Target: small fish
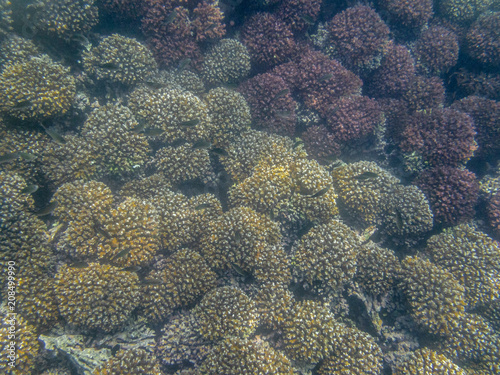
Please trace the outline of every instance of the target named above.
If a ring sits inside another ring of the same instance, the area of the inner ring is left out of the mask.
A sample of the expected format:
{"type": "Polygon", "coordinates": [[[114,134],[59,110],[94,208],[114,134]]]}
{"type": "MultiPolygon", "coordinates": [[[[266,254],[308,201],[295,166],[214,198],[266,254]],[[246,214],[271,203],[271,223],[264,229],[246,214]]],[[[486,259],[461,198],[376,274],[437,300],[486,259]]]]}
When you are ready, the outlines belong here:
{"type": "Polygon", "coordinates": [[[224,88],[232,90],[236,89],[238,86],[238,84],[236,83],[226,83],[222,85],[224,88]]]}
{"type": "Polygon", "coordinates": [[[194,207],[195,210],[199,210],[213,207],[211,203],[203,203],[201,204],[200,204],[194,207]]]}
{"type": "Polygon", "coordinates": [[[360,235],[361,239],[361,243],[364,244],[368,243],[368,242],[373,236],[377,230],[377,227],[372,225],[365,229],[360,235]]]}
{"type": "Polygon", "coordinates": [[[82,46],[88,51],[92,48],[92,44],[90,42],[83,34],[79,33],[73,35],[71,39],[72,40],[78,43],[82,46]]]}
{"type": "Polygon", "coordinates": [[[330,188],[330,185],[326,187],[313,194],[307,197],[311,198],[315,198],[323,196],[326,192],[327,193],[330,188]]]}
{"type": "Polygon", "coordinates": [[[144,285],[158,285],[163,284],[163,281],[156,279],[145,279],[147,280],[143,280],[142,283],[144,285]]]}
{"type": "Polygon", "coordinates": [[[274,96],[273,100],[276,100],[287,95],[288,94],[290,90],[288,89],[284,89],[280,91],[274,96]]]}
{"type": "Polygon", "coordinates": [[[177,72],[181,72],[191,63],[191,59],[190,58],[186,58],[181,60],[177,68],[177,72]]]}
{"type": "Polygon", "coordinates": [[[296,149],[299,146],[304,144],[304,142],[300,139],[299,139],[295,142],[294,143],[292,147],[292,149],[296,149]]]}
{"type": "Polygon", "coordinates": [[[355,179],[359,181],[363,181],[369,179],[371,179],[379,177],[380,176],[376,173],[368,171],[367,171],[353,177],[355,179]]]}
{"type": "Polygon", "coordinates": [[[108,239],[111,239],[111,235],[101,227],[97,224],[95,224],[94,227],[95,232],[99,234],[108,239]]]}
{"type": "Polygon", "coordinates": [[[12,161],[16,159],[20,156],[18,152],[13,152],[15,153],[8,153],[0,156],[0,164],[2,163],[6,163],[12,161]]]}
{"type": "Polygon", "coordinates": [[[115,355],[121,347],[119,344],[116,344],[111,350],[111,355],[114,356],[115,356],[115,355]]]}
{"type": "Polygon", "coordinates": [[[195,142],[192,147],[194,149],[206,149],[210,148],[211,144],[209,141],[205,140],[200,140],[196,142],[195,142]]]}
{"type": "Polygon", "coordinates": [[[309,25],[313,25],[315,22],[314,18],[312,16],[305,14],[304,14],[300,16],[302,20],[308,24],[309,25]]]}
{"type": "Polygon", "coordinates": [[[145,130],[144,129],[146,124],[146,122],[145,121],[139,122],[137,126],[136,126],[129,130],[132,131],[134,133],[138,134],[145,130]]]}
{"type": "Polygon", "coordinates": [[[27,185],[24,189],[21,190],[21,194],[32,194],[38,190],[38,185],[34,184],[29,184],[31,185],[27,185]]]}
{"type": "Polygon", "coordinates": [[[238,229],[235,233],[234,240],[235,238],[235,242],[238,246],[241,242],[242,236],[240,231],[238,229]]]}
{"type": "Polygon", "coordinates": [[[24,152],[17,152],[17,153],[23,160],[28,161],[32,161],[37,158],[37,155],[35,154],[24,152]]]}
{"type": "Polygon", "coordinates": [[[199,124],[200,123],[200,119],[191,119],[193,120],[184,121],[179,124],[182,127],[193,127],[199,124]]]}
{"type": "Polygon", "coordinates": [[[396,222],[397,229],[400,231],[403,229],[403,220],[401,214],[399,210],[395,210],[396,222]]]}
{"type": "Polygon", "coordinates": [[[159,89],[165,87],[166,85],[165,83],[149,81],[145,81],[144,84],[148,87],[152,89],[159,89]]]}
{"type": "Polygon", "coordinates": [[[246,274],[244,270],[240,267],[234,263],[231,263],[232,269],[241,276],[246,276],[246,274]]]}
{"type": "Polygon", "coordinates": [[[147,128],[149,129],[144,129],[144,135],[149,136],[156,136],[161,135],[164,131],[163,129],[157,128],[147,128]]]}
{"type": "Polygon", "coordinates": [[[175,9],[166,17],[165,22],[166,26],[167,25],[173,22],[175,19],[177,15],[177,10],[175,9]]]}
{"type": "Polygon", "coordinates": [[[322,160],[329,163],[332,162],[337,161],[338,157],[337,155],[333,154],[329,155],[326,156],[322,157],[321,156],[321,161],[322,160]]]}
{"type": "Polygon", "coordinates": [[[323,75],[318,79],[319,82],[323,82],[328,80],[333,77],[333,74],[332,73],[328,73],[323,75]]]}
{"type": "Polygon", "coordinates": [[[210,149],[210,153],[211,152],[218,155],[223,156],[228,156],[228,152],[222,148],[218,148],[217,147],[210,149]]]}
{"type": "Polygon", "coordinates": [[[88,267],[88,263],[84,261],[75,261],[68,266],[72,268],[76,268],[80,269],[88,267]]]}
{"type": "Polygon", "coordinates": [[[47,128],[41,124],[45,131],[57,144],[62,145],[66,144],[67,142],[60,134],[53,130],[47,128]]]}
{"type": "Polygon", "coordinates": [[[116,254],[112,259],[115,259],[123,257],[127,255],[132,249],[130,248],[126,249],[125,249],[116,254]]]}
{"type": "Polygon", "coordinates": [[[32,103],[30,100],[24,100],[19,102],[18,102],[13,106],[9,108],[12,110],[17,110],[21,111],[27,109],[31,107],[32,103]]]}
{"type": "Polygon", "coordinates": [[[131,266],[123,268],[122,267],[122,271],[135,272],[137,272],[141,270],[141,267],[139,266],[131,266]]]}
{"type": "Polygon", "coordinates": [[[107,62],[109,63],[98,64],[97,66],[100,68],[110,70],[115,70],[119,68],[118,64],[111,62],[107,62]]]}
{"type": "Polygon", "coordinates": [[[45,216],[51,214],[58,205],[58,202],[55,201],[50,203],[45,207],[36,212],[35,213],[36,216],[45,216]]]}
{"type": "Polygon", "coordinates": [[[280,118],[285,119],[290,119],[292,115],[292,112],[290,111],[275,111],[275,115],[280,118]]]}

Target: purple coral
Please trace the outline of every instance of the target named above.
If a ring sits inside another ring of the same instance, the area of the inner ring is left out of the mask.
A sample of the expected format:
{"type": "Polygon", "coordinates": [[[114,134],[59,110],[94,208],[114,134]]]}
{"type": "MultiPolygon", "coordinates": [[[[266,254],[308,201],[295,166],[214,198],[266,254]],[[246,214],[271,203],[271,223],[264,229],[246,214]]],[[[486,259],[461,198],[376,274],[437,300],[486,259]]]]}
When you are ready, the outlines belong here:
{"type": "Polygon", "coordinates": [[[380,6],[381,4],[382,9],[388,12],[390,20],[395,24],[407,28],[414,29],[412,28],[418,29],[426,24],[433,14],[433,0],[382,0],[380,6]]]}
{"type": "Polygon", "coordinates": [[[376,101],[365,96],[351,96],[338,99],[327,110],[326,122],[330,130],[338,141],[350,141],[361,138],[373,132],[376,126],[382,122],[382,112],[380,107],[376,101]]]}
{"type": "Polygon", "coordinates": [[[256,76],[244,82],[238,87],[238,91],[243,95],[249,104],[253,121],[257,128],[266,129],[272,132],[287,135],[293,135],[295,128],[296,117],[295,113],[296,103],[290,95],[290,90],[283,79],[270,73],[265,73],[256,76]]]}
{"type": "Polygon", "coordinates": [[[334,55],[347,67],[356,71],[363,70],[372,70],[376,68],[384,51],[384,48],[389,41],[389,34],[390,30],[374,9],[367,6],[361,5],[349,8],[338,14],[328,23],[328,28],[330,41],[334,50],[334,55]]]}
{"type": "Polygon", "coordinates": [[[241,30],[241,41],[247,48],[253,61],[260,66],[268,67],[285,62],[289,58],[293,56],[296,50],[296,47],[291,30],[284,22],[272,14],[268,13],[257,13],[244,23],[241,30]]]}
{"type": "Polygon", "coordinates": [[[404,46],[400,45],[396,45],[391,48],[383,59],[380,66],[372,75],[368,81],[368,90],[369,94],[375,97],[387,97],[398,98],[407,90],[415,74],[415,65],[409,50],[404,46]]]}
{"type": "Polygon", "coordinates": [[[428,162],[433,166],[442,165],[456,166],[467,161],[472,155],[477,146],[474,140],[475,131],[473,119],[466,114],[459,111],[446,108],[448,109],[435,109],[428,113],[420,112],[416,112],[408,119],[406,127],[402,135],[402,139],[400,146],[403,152],[417,152],[428,162]]]}
{"type": "Polygon", "coordinates": [[[443,27],[437,26],[428,29],[423,33],[416,43],[414,51],[418,65],[423,68],[425,72],[437,75],[445,73],[457,63],[459,50],[458,38],[455,33],[443,27]]]}
{"type": "Polygon", "coordinates": [[[288,0],[286,1],[282,1],[277,10],[277,16],[283,20],[290,28],[293,32],[300,32],[306,30],[313,19],[315,21],[320,11],[322,0],[288,0]],[[306,22],[307,19],[310,22],[306,22]]]}
{"type": "Polygon", "coordinates": [[[428,110],[442,106],[445,98],[445,89],[443,81],[437,77],[426,77],[417,75],[413,77],[408,88],[404,93],[402,99],[406,103],[408,110],[413,111],[428,110]]]}
{"type": "Polygon", "coordinates": [[[500,66],[500,12],[496,12],[479,18],[471,27],[467,35],[467,48],[469,55],[483,64],[497,67],[500,66]]]}
{"type": "Polygon", "coordinates": [[[447,166],[448,167],[437,167],[424,171],[418,178],[415,183],[424,193],[430,202],[434,217],[436,223],[448,224],[453,225],[471,219],[475,213],[475,207],[478,197],[479,186],[475,174],[465,169],[456,168],[447,166]]]}
{"type": "Polygon", "coordinates": [[[500,235],[500,193],[497,193],[492,196],[488,202],[487,211],[490,224],[494,230],[497,235],[500,235]]]}
{"type": "Polygon", "coordinates": [[[336,142],[336,138],[334,134],[330,133],[326,127],[321,125],[314,125],[316,126],[309,127],[301,136],[309,156],[319,160],[329,160],[333,156],[340,156],[340,145],[336,142]]]}
{"type": "Polygon", "coordinates": [[[331,59],[322,53],[317,51],[309,51],[300,58],[297,65],[298,69],[298,88],[306,106],[318,111],[321,115],[325,115],[327,109],[337,98],[350,95],[360,91],[362,84],[362,80],[353,73],[342,66],[340,62],[331,59]]]}
{"type": "Polygon", "coordinates": [[[475,139],[478,145],[478,149],[475,156],[490,157],[500,152],[500,103],[496,101],[476,96],[469,96],[453,104],[452,107],[466,113],[471,116],[474,121],[475,127],[477,133],[475,139]]]}

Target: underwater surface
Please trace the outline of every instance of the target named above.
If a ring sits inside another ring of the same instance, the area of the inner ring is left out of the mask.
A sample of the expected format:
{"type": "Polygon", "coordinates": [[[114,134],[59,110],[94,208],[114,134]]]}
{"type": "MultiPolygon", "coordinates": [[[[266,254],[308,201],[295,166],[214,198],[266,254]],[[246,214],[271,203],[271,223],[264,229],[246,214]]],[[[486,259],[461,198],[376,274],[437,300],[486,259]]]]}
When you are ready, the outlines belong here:
{"type": "Polygon", "coordinates": [[[0,0],[0,373],[25,375],[112,374],[241,375],[282,374],[307,375],[500,374],[500,2],[496,0],[220,0],[0,0]]]}

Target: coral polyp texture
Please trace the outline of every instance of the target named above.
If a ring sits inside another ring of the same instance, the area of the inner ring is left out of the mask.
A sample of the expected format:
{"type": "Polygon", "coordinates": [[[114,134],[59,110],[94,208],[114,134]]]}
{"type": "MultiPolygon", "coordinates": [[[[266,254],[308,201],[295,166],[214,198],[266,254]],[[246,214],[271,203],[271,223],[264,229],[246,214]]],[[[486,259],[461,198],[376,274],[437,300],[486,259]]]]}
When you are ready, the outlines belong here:
{"type": "Polygon", "coordinates": [[[250,54],[252,61],[259,65],[269,67],[285,62],[288,58],[292,57],[296,51],[296,47],[292,32],[287,24],[271,13],[257,13],[244,23],[241,32],[241,38],[242,42],[247,48],[250,54]]]}
{"type": "Polygon", "coordinates": [[[500,12],[493,13],[482,16],[472,25],[467,34],[467,51],[472,58],[485,65],[496,67],[500,66],[500,36],[499,32],[500,22],[500,12]]]}
{"type": "Polygon", "coordinates": [[[121,83],[129,85],[142,81],[154,72],[157,66],[152,54],[148,48],[133,38],[124,37],[118,34],[114,34],[105,38],[95,47],[84,53],[83,58],[83,64],[86,71],[91,75],[95,75],[97,79],[121,83]]]}
{"type": "Polygon", "coordinates": [[[231,287],[224,287],[215,289],[207,293],[195,310],[198,331],[207,339],[213,341],[217,341],[227,337],[248,337],[253,333],[259,322],[255,304],[244,292],[237,288],[231,287]]]}
{"type": "Polygon", "coordinates": [[[71,324],[75,325],[79,330],[109,332],[118,329],[129,317],[132,311],[139,305],[139,291],[138,278],[135,273],[124,271],[120,268],[109,265],[102,265],[98,263],[91,263],[85,267],[73,267],[65,265],[59,270],[55,277],[56,282],[55,293],[61,315],[71,324]]]}
{"type": "Polygon", "coordinates": [[[202,66],[202,76],[205,81],[210,84],[220,84],[237,83],[248,75],[250,70],[250,56],[246,47],[237,40],[233,39],[223,39],[210,50],[205,56],[202,66]]]}
{"type": "Polygon", "coordinates": [[[67,113],[73,103],[76,90],[75,81],[71,75],[68,68],[54,61],[45,54],[40,57],[35,57],[5,66],[0,75],[0,99],[2,103],[2,110],[9,115],[22,120],[38,120],[67,113]]]}
{"type": "Polygon", "coordinates": [[[288,358],[280,352],[273,349],[267,342],[258,339],[252,340],[244,339],[236,337],[229,337],[220,343],[213,349],[197,371],[195,369],[195,374],[219,375],[246,374],[261,374],[292,375],[294,371],[288,358]]]}
{"type": "Polygon", "coordinates": [[[403,291],[406,296],[411,309],[412,316],[419,325],[428,332],[444,336],[452,334],[453,330],[459,325],[459,319],[464,316],[466,303],[465,300],[465,289],[451,273],[427,260],[415,256],[405,258],[401,263],[401,279],[400,283],[403,291]]]}
{"type": "Polygon", "coordinates": [[[359,248],[359,242],[357,236],[352,230],[342,223],[333,220],[332,222],[318,226],[312,229],[301,238],[297,246],[293,251],[293,256],[294,272],[299,279],[311,285],[316,281],[323,281],[325,287],[335,290],[339,289],[342,285],[352,279],[356,271],[357,259],[359,248]]]}
{"type": "Polygon", "coordinates": [[[359,5],[347,9],[335,16],[332,20],[328,22],[329,42],[328,48],[330,53],[337,58],[346,66],[356,71],[372,70],[380,64],[380,60],[384,53],[384,49],[389,40],[389,29],[377,12],[368,6],[359,5]]]}
{"type": "Polygon", "coordinates": [[[435,263],[452,273],[459,282],[465,287],[467,305],[472,308],[479,304],[486,304],[500,297],[500,286],[495,276],[500,272],[500,248],[497,242],[484,233],[478,230],[469,224],[462,224],[448,229],[441,233],[430,238],[427,244],[426,252],[430,255],[435,263]]]}
{"type": "Polygon", "coordinates": [[[500,115],[499,0],[379,0],[375,1],[269,0],[0,0],[0,312],[13,311],[18,320],[0,323],[0,373],[27,375],[51,374],[300,375],[464,374],[485,375],[500,374],[500,244],[500,115]],[[5,356],[15,340],[16,366],[5,356]],[[7,337],[15,325],[16,339],[7,337]]]}

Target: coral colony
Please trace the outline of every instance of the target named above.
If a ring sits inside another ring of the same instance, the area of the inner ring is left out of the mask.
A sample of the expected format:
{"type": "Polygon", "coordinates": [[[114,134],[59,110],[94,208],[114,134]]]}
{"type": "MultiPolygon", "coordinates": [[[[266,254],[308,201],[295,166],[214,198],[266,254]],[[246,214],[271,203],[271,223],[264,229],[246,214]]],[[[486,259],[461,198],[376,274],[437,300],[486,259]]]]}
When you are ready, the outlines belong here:
{"type": "Polygon", "coordinates": [[[494,0],[379,0],[375,2],[311,0],[0,0],[0,373],[10,375],[287,375],[451,375],[500,375],[500,3],[494,0]]]}

